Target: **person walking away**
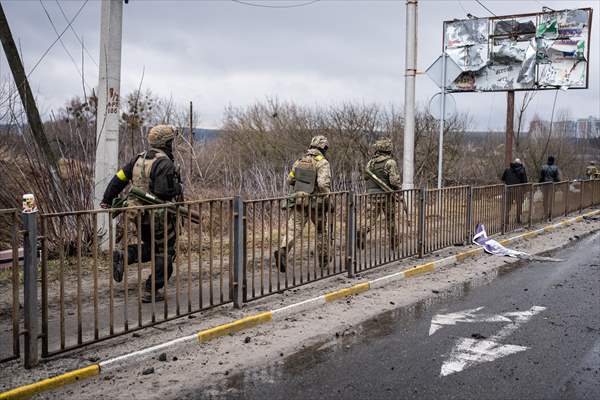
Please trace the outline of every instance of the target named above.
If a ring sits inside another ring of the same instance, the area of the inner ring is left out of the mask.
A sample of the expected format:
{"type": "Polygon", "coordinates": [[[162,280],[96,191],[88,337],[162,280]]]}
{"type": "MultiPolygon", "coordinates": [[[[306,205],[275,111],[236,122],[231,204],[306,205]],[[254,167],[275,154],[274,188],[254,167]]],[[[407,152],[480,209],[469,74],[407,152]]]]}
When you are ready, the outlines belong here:
{"type": "Polygon", "coordinates": [[[308,149],[302,158],[295,161],[287,178],[288,185],[292,187],[293,193],[288,204],[288,209],[291,213],[288,220],[286,229],[282,236],[279,249],[274,252],[274,257],[276,264],[281,272],[285,272],[288,264],[287,256],[294,246],[297,239],[302,236],[304,226],[310,221],[315,225],[317,238],[316,242],[318,262],[321,269],[325,269],[329,263],[327,218],[329,201],[326,195],[331,192],[331,174],[330,165],[325,156],[329,147],[327,137],[319,135],[312,138],[308,149]]]}
{"type": "MultiPolygon", "coordinates": [[[[560,172],[558,168],[555,164],[555,160],[554,156],[549,156],[546,164],[541,169],[539,182],[541,183],[560,182],[560,172]]],[[[543,185],[543,197],[544,219],[551,219],[552,205],[551,197],[552,189],[552,185],[543,185]]]]}
{"type": "MultiPolygon", "coordinates": [[[[149,149],[135,157],[116,173],[106,188],[101,205],[102,208],[109,208],[113,201],[126,187],[130,185],[156,197],[165,202],[173,201],[181,197],[183,192],[178,169],[174,162],[173,149],[173,144],[176,134],[175,128],[167,125],[158,125],[149,130],[148,136],[149,149]]],[[[164,267],[165,257],[167,263],[167,281],[173,272],[173,262],[175,257],[176,229],[175,215],[169,214],[167,218],[167,227],[163,226],[165,209],[156,208],[154,212],[154,269],[146,280],[142,302],[147,303],[152,302],[152,275],[155,281],[154,301],[160,301],[165,298],[159,290],[165,285],[164,267]],[[165,235],[167,242],[166,258],[164,252],[164,245],[165,235]]],[[[152,244],[151,213],[147,210],[143,210],[141,218],[141,231],[137,233],[138,239],[142,241],[141,254],[138,254],[138,245],[125,243],[127,254],[126,254],[128,265],[138,262],[147,262],[152,260],[152,244]]],[[[122,251],[116,249],[113,253],[113,277],[115,281],[121,282],[124,274],[124,256],[122,251]]],[[[132,195],[128,195],[125,203],[129,206],[136,206],[145,205],[132,195]]]]}
{"type": "MultiPolygon", "coordinates": [[[[509,168],[506,168],[502,176],[501,180],[508,186],[524,184],[528,182],[526,171],[520,159],[518,158],[511,163],[509,168]]],[[[522,210],[525,194],[527,187],[522,186],[520,187],[508,188],[509,198],[509,203],[507,206],[505,218],[505,224],[508,224],[510,214],[515,203],[516,205],[516,223],[521,225],[521,220],[522,210]]]]}
{"type": "Polygon", "coordinates": [[[398,169],[397,162],[392,158],[393,148],[392,141],[388,138],[381,138],[373,144],[374,154],[367,163],[364,175],[367,193],[372,195],[368,197],[367,214],[365,220],[365,226],[359,229],[357,233],[357,247],[363,249],[366,245],[366,239],[367,235],[373,228],[382,213],[385,219],[385,224],[389,237],[389,244],[395,249],[398,244],[398,238],[396,234],[395,218],[396,212],[395,202],[396,198],[384,194],[401,189],[401,178],[398,169]]]}

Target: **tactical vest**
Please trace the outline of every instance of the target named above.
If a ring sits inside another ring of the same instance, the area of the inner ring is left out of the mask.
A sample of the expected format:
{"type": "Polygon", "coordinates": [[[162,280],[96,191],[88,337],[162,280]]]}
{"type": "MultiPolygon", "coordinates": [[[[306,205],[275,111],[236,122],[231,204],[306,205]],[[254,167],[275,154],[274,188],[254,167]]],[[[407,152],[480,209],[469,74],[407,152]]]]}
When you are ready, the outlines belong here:
{"type": "MultiPolygon", "coordinates": [[[[137,187],[151,194],[150,185],[151,181],[150,176],[154,163],[158,160],[164,158],[168,158],[167,154],[160,150],[152,149],[154,154],[151,158],[146,151],[140,154],[139,154],[132,171],[132,182],[133,186],[137,187]]],[[[139,206],[143,204],[135,204],[139,206]]]]}
{"type": "MultiPolygon", "coordinates": [[[[389,176],[385,171],[385,165],[390,158],[384,158],[386,159],[376,161],[372,160],[368,162],[367,167],[369,170],[387,185],[390,187],[392,186],[390,181],[389,176]]],[[[371,177],[366,182],[367,193],[379,193],[386,191],[380,187],[371,177]]]]}
{"type": "MultiPolygon", "coordinates": [[[[154,156],[149,156],[148,152],[140,153],[134,165],[132,173],[132,185],[152,194],[150,187],[151,180],[150,176],[153,166],[159,159],[168,158],[168,156],[165,152],[153,148],[154,156]]],[[[164,233],[164,214],[165,210],[161,208],[156,208],[154,212],[155,242],[157,255],[163,253],[164,233]]],[[[171,215],[167,220],[167,238],[170,242],[175,236],[174,221],[171,215]]],[[[146,205],[138,200],[132,195],[127,200],[128,206],[141,206],[146,205]]],[[[145,212],[142,218],[143,223],[149,223],[149,213],[145,212]]]]}
{"type": "Polygon", "coordinates": [[[295,167],[294,172],[295,179],[294,190],[295,193],[300,193],[313,194],[316,188],[317,174],[317,170],[316,166],[317,162],[313,156],[309,155],[306,155],[298,161],[295,167]]]}

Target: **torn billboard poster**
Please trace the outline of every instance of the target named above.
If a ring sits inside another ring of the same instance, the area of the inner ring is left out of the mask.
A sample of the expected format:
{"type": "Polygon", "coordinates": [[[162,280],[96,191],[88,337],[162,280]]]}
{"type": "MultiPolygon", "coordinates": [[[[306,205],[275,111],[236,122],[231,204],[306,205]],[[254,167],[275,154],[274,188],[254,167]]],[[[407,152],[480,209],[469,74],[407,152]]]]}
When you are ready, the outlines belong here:
{"type": "Polygon", "coordinates": [[[449,92],[479,91],[531,90],[549,88],[587,88],[587,83],[590,29],[592,9],[583,9],[555,11],[532,14],[448,21],[444,23],[444,51],[464,71],[448,87],[449,92]]]}
{"type": "Polygon", "coordinates": [[[543,261],[559,262],[564,261],[556,258],[533,255],[520,251],[514,250],[507,248],[495,240],[488,238],[483,224],[476,224],[475,234],[473,238],[473,243],[483,247],[484,251],[489,254],[495,255],[512,257],[532,261],[543,261]]]}

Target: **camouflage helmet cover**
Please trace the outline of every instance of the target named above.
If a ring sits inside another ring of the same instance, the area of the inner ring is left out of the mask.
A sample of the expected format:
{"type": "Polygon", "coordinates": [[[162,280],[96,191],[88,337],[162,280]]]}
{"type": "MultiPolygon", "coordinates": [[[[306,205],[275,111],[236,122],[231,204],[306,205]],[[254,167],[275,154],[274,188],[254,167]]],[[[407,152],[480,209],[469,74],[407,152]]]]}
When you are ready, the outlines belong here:
{"type": "Polygon", "coordinates": [[[174,139],[176,134],[176,130],[173,126],[167,125],[157,125],[150,129],[148,136],[148,141],[151,146],[159,148],[165,146],[169,141],[174,139]]]}
{"type": "Polygon", "coordinates": [[[393,145],[391,139],[387,138],[381,138],[375,142],[373,148],[374,146],[375,151],[379,152],[390,153],[393,151],[393,145]]]}
{"type": "Polygon", "coordinates": [[[328,141],[326,137],[321,135],[317,135],[319,136],[314,136],[311,140],[310,146],[311,148],[315,148],[320,150],[324,150],[325,149],[329,146],[328,141]]]}

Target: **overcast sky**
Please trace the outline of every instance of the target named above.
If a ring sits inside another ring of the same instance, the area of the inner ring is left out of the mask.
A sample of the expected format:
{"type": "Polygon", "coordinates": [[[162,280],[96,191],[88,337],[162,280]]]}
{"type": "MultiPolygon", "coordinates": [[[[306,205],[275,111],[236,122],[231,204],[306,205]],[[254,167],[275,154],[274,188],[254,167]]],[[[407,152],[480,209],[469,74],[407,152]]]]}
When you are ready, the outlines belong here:
{"type": "MultiPolygon", "coordinates": [[[[131,0],[124,8],[121,93],[127,93],[137,88],[144,70],[143,86],[162,96],[171,96],[180,104],[192,101],[199,112],[203,128],[220,126],[224,109],[227,105],[242,106],[272,96],[309,105],[338,103],[348,101],[402,104],[404,85],[405,0],[322,0],[303,7],[282,9],[251,7],[228,0],[184,1],[155,1],[131,0]]],[[[541,11],[542,4],[554,9],[594,7],[590,68],[589,90],[560,91],[556,107],[568,109],[573,117],[600,116],[600,43],[599,30],[600,0],[576,1],[483,0],[483,4],[497,15],[541,11]]],[[[62,106],[69,97],[82,94],[81,71],[82,47],[72,31],[67,31],[63,37],[64,44],[75,60],[75,66],[59,42],[53,47],[30,77],[32,87],[38,97],[40,110],[45,114],[62,106]]],[[[29,71],[57,36],[39,0],[11,0],[2,3],[16,41],[22,51],[26,70],[29,71]]],[[[418,70],[423,71],[440,55],[443,20],[466,17],[466,12],[478,16],[489,16],[488,12],[472,0],[420,0],[419,5],[418,70]]],[[[458,111],[467,111],[474,117],[473,129],[504,129],[506,93],[455,94],[458,111]]],[[[100,1],[89,0],[72,26],[85,43],[84,74],[89,87],[97,86],[99,47],[100,1]]],[[[425,105],[437,89],[425,74],[417,77],[417,101],[425,105]]],[[[539,94],[530,110],[549,119],[554,92],[547,91],[539,94]]],[[[55,0],[43,3],[59,33],[68,25],[55,0]]],[[[73,0],[60,3],[67,17],[72,19],[85,0],[73,0]]],[[[249,1],[253,3],[271,5],[290,5],[304,3],[308,0],[249,1]]],[[[0,62],[0,74],[6,79],[9,71],[3,53],[0,62]]]]}

